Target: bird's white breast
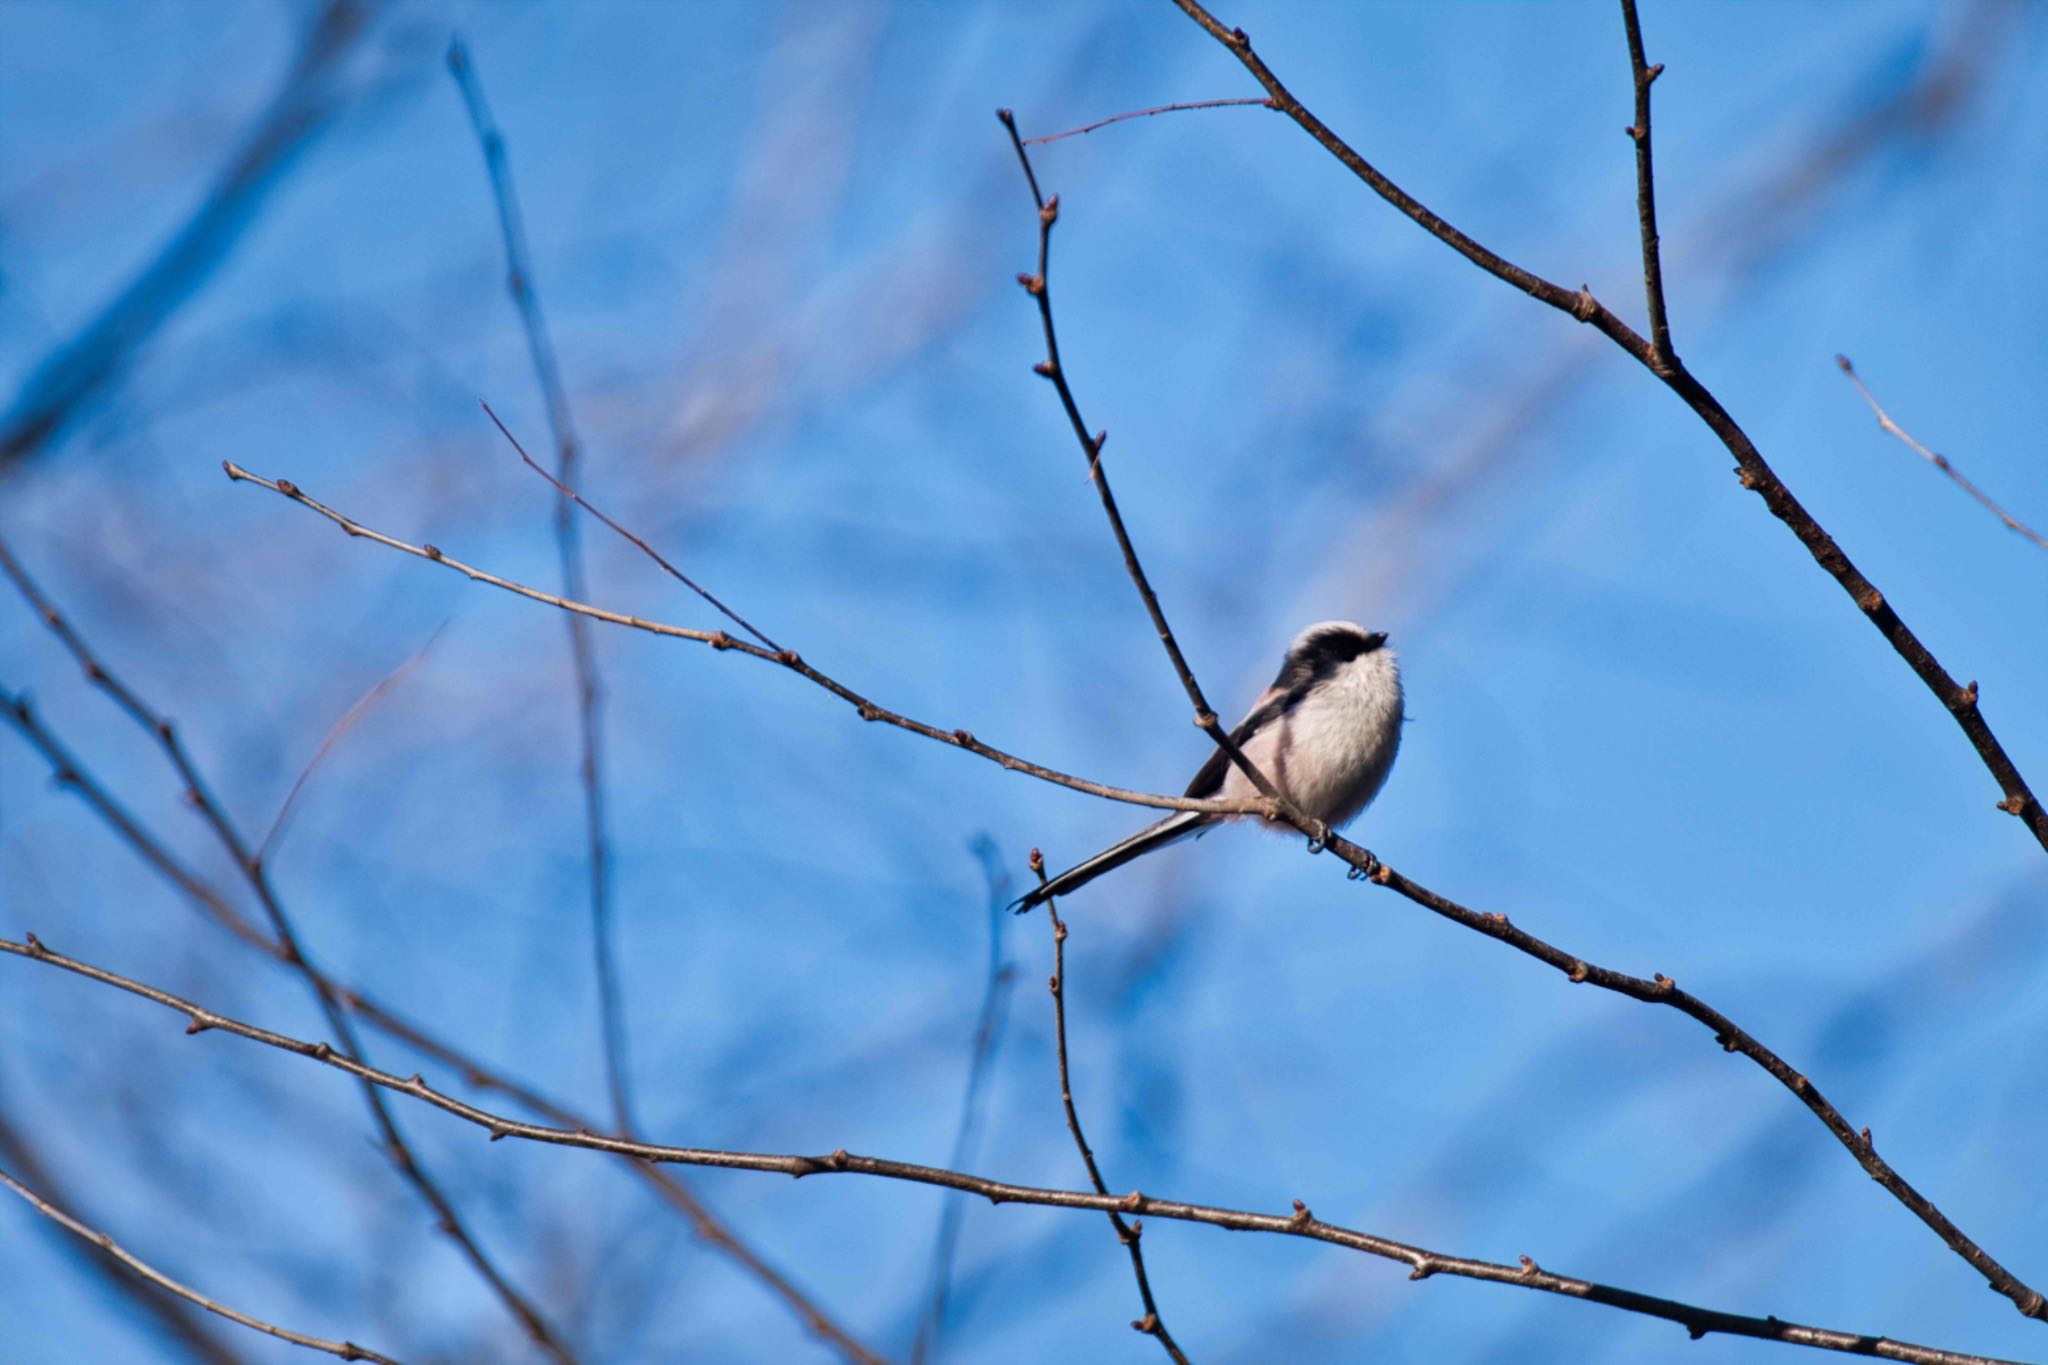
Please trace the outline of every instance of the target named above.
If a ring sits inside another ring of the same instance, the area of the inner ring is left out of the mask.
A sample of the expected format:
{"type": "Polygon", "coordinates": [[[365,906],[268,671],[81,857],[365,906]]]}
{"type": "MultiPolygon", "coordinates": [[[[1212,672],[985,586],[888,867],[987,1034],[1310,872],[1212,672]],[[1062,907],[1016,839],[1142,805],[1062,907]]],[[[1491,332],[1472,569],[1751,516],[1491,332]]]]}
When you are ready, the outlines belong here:
{"type": "MultiPolygon", "coordinates": [[[[1333,826],[1341,826],[1361,812],[1383,786],[1397,754],[1403,718],[1403,700],[1395,651],[1384,646],[1345,665],[1281,719],[1266,726],[1246,746],[1247,754],[1298,807],[1333,826]]],[[[1224,795],[1242,799],[1257,795],[1248,780],[1233,767],[1226,779],[1224,795]]]]}

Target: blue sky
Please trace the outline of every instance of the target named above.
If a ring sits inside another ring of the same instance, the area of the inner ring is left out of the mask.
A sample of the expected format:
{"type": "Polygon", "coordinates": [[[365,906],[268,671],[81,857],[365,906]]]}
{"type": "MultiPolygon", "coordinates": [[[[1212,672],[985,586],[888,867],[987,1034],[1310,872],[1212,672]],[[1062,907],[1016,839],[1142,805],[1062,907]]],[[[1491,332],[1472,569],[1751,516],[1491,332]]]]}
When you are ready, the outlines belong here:
{"type": "MultiPolygon", "coordinates": [[[[1256,93],[1237,63],[1166,5],[412,5],[379,17],[348,68],[335,121],[283,175],[221,264],[77,423],[0,479],[0,532],[120,672],[177,720],[237,819],[260,832],[341,712],[442,629],[430,653],[317,771],[274,862],[280,889],[321,961],[553,1093],[602,1110],[568,648],[556,615],[344,536],[218,469],[228,457],[383,529],[545,588],[557,583],[549,499],[476,408],[484,398],[533,446],[546,439],[476,143],[439,55],[462,32],[506,136],[595,498],[805,658],[896,709],[1106,783],[1176,791],[1205,755],[1042,380],[1036,315],[1011,278],[1033,260],[1035,220],[993,108],[1040,134],[1154,103],[1256,93]]],[[[1277,114],[1233,108],[1138,121],[1037,149],[1040,179],[1063,198],[1053,269],[1064,356],[1155,585],[1212,700],[1239,711],[1302,623],[1346,616],[1392,633],[1414,717],[1391,782],[1352,835],[1420,882],[1609,966],[1672,974],[1808,1071],[1895,1164],[2017,1275],[2048,1281],[2037,1201],[2048,1099],[2043,857],[1940,707],[1731,472],[1729,455],[1654,379],[1585,329],[1490,280],[1383,205],[1277,114]]],[[[1302,854],[1300,842],[1232,829],[1133,866],[1072,899],[1068,971],[1077,1096],[1112,1188],[1321,1217],[1447,1251],[1545,1266],[1678,1298],[2004,1356],[2048,1356],[2031,1325],[1868,1179],[1785,1092],[1680,1016],[1587,990],[1302,854]]],[[[2036,785],[2048,781],[2048,560],[1879,430],[1832,362],[1847,352],[1900,421],[2036,526],[2048,521],[2043,24],[2027,7],[1648,4],[1667,282],[1677,345],[1801,498],[1959,678],[2036,785]],[[1962,73],[1950,103],[1903,107],[1948,62],[1962,73]]],[[[992,838],[1012,878],[1034,844],[1064,866],[1147,818],[858,720],[793,677],[694,647],[601,630],[620,950],[642,1126],[672,1143],[948,1159],[984,984],[989,892],[972,841],[992,838]]],[[[245,1310],[413,1357],[517,1356],[518,1335],[372,1149],[358,1099],[337,1078],[20,961],[0,967],[0,1109],[116,1239],[245,1310]]],[[[1641,319],[1626,53],[1611,5],[1231,6],[1291,88],[1413,194],[1509,258],[1641,319]]],[[[306,9],[12,3],[0,28],[0,407],[184,222],[288,61],[306,9]]],[[[402,1109],[408,1133],[495,1253],[592,1358],[823,1358],[789,1315],[609,1165],[402,1109]]],[[[1677,1328],[1292,1243],[1156,1224],[1145,1240],[1165,1316],[1195,1359],[1641,1360],[1679,1349],[1677,1328]]],[[[324,1031],[303,986],[206,924],[0,735],[0,908],[58,947],[290,1033],[324,1031]]],[[[968,1207],[941,1358],[1147,1360],[1127,1264],[1099,1218],[968,1207]]],[[[901,1357],[919,1316],[942,1196],[896,1184],[701,1173],[704,1196],[863,1340],[901,1357]]],[[[999,924],[1015,980],[969,1167],[1022,1182],[1081,1185],[1052,1070],[1046,923],[999,924]]],[[[156,757],[23,610],[0,604],[0,674],[207,875],[231,878],[156,757]]],[[[169,1349],[23,1208],[0,1208],[9,1359],[155,1358],[169,1349]]],[[[707,628],[709,611],[593,524],[590,591],[605,606],[707,628]]],[[[1687,1360],[1763,1361],[1790,1349],[1711,1337],[1687,1360]]]]}

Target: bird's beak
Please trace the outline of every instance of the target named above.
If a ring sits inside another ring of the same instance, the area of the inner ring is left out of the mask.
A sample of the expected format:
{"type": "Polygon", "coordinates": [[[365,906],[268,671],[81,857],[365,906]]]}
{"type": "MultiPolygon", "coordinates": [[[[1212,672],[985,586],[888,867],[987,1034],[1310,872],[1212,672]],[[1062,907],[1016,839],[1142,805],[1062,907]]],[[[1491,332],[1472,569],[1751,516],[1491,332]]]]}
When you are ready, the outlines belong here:
{"type": "Polygon", "coordinates": [[[1367,643],[1368,651],[1376,650],[1385,644],[1388,638],[1387,634],[1383,632],[1374,632],[1367,635],[1367,643]]]}

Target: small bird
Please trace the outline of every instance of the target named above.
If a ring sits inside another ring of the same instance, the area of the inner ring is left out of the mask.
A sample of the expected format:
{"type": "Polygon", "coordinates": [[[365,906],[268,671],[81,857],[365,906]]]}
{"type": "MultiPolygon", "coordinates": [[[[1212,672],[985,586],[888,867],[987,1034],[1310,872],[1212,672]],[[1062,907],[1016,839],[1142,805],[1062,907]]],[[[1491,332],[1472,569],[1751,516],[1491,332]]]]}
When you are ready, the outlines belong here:
{"type": "MultiPolygon", "coordinates": [[[[1310,625],[1293,640],[1275,680],[1229,736],[1240,750],[1296,807],[1336,828],[1358,815],[1380,791],[1396,758],[1404,715],[1398,661],[1383,632],[1368,632],[1354,623],[1332,621],[1310,625]]],[[[1013,904],[1021,914],[1055,896],[1063,896],[1116,867],[1235,816],[1181,810],[1153,824],[1032,890],[1013,904]]],[[[1190,798],[1256,799],[1260,794],[1219,745],[1184,792],[1190,798]]]]}

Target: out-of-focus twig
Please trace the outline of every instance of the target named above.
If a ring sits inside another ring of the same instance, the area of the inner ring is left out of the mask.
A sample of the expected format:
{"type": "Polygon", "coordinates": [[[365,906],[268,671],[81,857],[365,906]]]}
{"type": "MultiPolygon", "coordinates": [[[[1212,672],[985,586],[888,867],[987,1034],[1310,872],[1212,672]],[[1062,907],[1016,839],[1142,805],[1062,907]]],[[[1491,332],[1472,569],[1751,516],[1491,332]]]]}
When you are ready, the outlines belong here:
{"type": "MultiPolygon", "coordinates": [[[[660,1166],[631,1156],[625,1159],[631,1170],[691,1223],[697,1235],[757,1278],[822,1340],[853,1365],[883,1365],[882,1358],[859,1341],[799,1287],[768,1262],[714,1213],[692,1186],[660,1166]]],[[[374,1028],[457,1071],[473,1088],[506,1096],[531,1113],[561,1127],[594,1132],[600,1128],[586,1116],[543,1095],[529,1085],[492,1068],[381,1003],[344,988],[342,1001],[374,1028]]]]}
{"type": "Polygon", "coordinates": [[[1236,97],[1174,103],[1121,113],[1054,134],[1022,138],[1023,145],[1044,145],[1071,137],[1085,135],[1104,127],[1132,119],[1146,118],[1168,113],[1238,106],[1261,106],[1270,109],[1274,107],[1270,100],[1256,97],[1236,97]]]}
{"type": "Polygon", "coordinates": [[[1835,360],[1875,415],[1880,427],[1939,470],[1999,519],[2008,528],[2043,549],[2048,551],[2048,540],[2014,517],[1957,469],[1949,459],[1925,446],[1892,419],[1857,372],[1848,357],[1838,354],[1835,360]]]}
{"type": "Polygon", "coordinates": [[[941,1168],[836,1150],[828,1154],[803,1155],[667,1146],[524,1122],[468,1104],[423,1082],[370,1067],[324,1042],[306,1041],[257,1027],[134,979],[54,951],[32,934],[20,941],[0,938],[0,952],[66,971],[153,1002],[186,1017],[188,1035],[218,1031],[307,1058],[434,1107],[483,1129],[494,1139],[514,1138],[633,1157],[641,1160],[780,1174],[797,1178],[838,1174],[867,1176],[974,1193],[996,1204],[1015,1203],[1190,1222],[1232,1230],[1296,1237],[1341,1246],[1409,1266],[1411,1281],[1445,1274],[1554,1294],[1680,1324],[1695,1338],[1717,1333],[1926,1365],[2019,1365],[2013,1362],[1856,1333],[1716,1310],[1550,1272],[1526,1256],[1518,1266],[1455,1256],[1326,1222],[1297,1199],[1292,1214],[1269,1214],[1155,1198],[1135,1190],[1123,1196],[1014,1184],[941,1168]]]}
{"type": "MultiPolygon", "coordinates": [[[[607,1081],[615,1123],[621,1132],[633,1132],[626,1024],[616,959],[611,910],[610,848],[607,832],[602,700],[603,688],[588,620],[572,614],[565,617],[576,680],[592,944],[607,1081]]],[[[562,373],[534,281],[533,265],[502,134],[496,125],[466,46],[456,37],[445,57],[481,146],[498,217],[507,266],[507,285],[522,325],[556,447],[556,478],[565,483],[575,482],[580,453],[562,373]]],[[[553,522],[565,595],[580,600],[588,594],[578,524],[569,505],[556,501],[553,522]]]]}
{"type": "MultiPolygon", "coordinates": [[[[988,909],[988,949],[982,1001],[971,1045],[968,1074],[948,1165],[956,1169],[971,1165],[984,1083],[999,1045],[1014,970],[1003,960],[1001,929],[1007,918],[1009,880],[994,841],[982,833],[972,841],[973,852],[982,864],[987,885],[988,909]]],[[[961,1200],[949,1199],[943,1205],[935,1244],[926,1311],[921,1317],[909,1357],[910,1365],[922,1365],[936,1345],[945,1326],[956,1250],[964,1206],[961,1200]]]]}
{"type": "Polygon", "coordinates": [[[342,103],[339,75],[368,27],[374,6],[366,0],[329,0],[310,27],[280,85],[194,213],[163,248],[92,320],[33,369],[0,426],[0,469],[45,447],[115,379],[170,316],[200,289],[250,229],[296,157],[332,122],[342,103]]]}
{"type": "Polygon", "coordinates": [[[447,625],[444,621],[412,655],[359,696],[330,729],[295,780],[255,853],[256,860],[268,865],[273,862],[277,845],[296,805],[314,771],[348,732],[426,658],[447,625]]]}
{"type": "Polygon", "coordinates": [[[212,1313],[285,1342],[334,1355],[349,1361],[364,1360],[387,1365],[398,1365],[389,1357],[351,1342],[337,1342],[298,1333],[227,1306],[162,1273],[114,1242],[110,1236],[84,1225],[1,1169],[0,1184],[17,1194],[40,1214],[88,1242],[155,1285],[212,1313]]]}
{"type": "Polygon", "coordinates": [[[584,509],[610,529],[636,547],[667,573],[750,635],[768,650],[779,651],[782,647],[717,597],[679,569],[642,537],[627,528],[589,502],[581,493],[535,461],[486,401],[482,407],[528,468],[550,483],[558,493],[584,509]]]}
{"type": "MultiPolygon", "coordinates": [[[[1054,898],[1045,902],[1052,931],[1053,969],[1048,985],[1054,1006],[1056,1055],[1061,1099],[1067,1126],[1096,1193],[1107,1196],[1109,1192],[1091,1148],[1086,1140],[1072,1092],[1066,1027],[1064,949],[1069,930],[1059,916],[1054,898]]],[[[1153,1336],[1176,1365],[1188,1365],[1188,1359],[1165,1325],[1151,1287],[1142,1249],[1143,1223],[1135,1217],[1126,1222],[1120,1209],[1111,1208],[1107,1215],[1121,1244],[1127,1249],[1144,1311],[1142,1316],[1130,1324],[1134,1330],[1153,1336]]],[[[1033,848],[1029,865],[1043,887],[1046,883],[1044,860],[1039,850],[1033,848]]]]}

